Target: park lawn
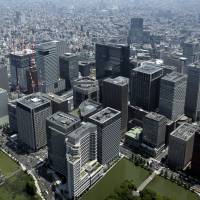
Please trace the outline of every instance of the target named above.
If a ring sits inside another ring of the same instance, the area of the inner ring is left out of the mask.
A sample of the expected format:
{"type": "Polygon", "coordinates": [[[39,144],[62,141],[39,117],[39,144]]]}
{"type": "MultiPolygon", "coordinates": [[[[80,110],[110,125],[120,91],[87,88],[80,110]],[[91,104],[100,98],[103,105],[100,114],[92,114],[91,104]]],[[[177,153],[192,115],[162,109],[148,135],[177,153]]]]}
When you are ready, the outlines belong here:
{"type": "Polygon", "coordinates": [[[81,197],[81,200],[104,200],[104,199],[115,191],[115,189],[118,189],[122,183],[126,180],[134,181],[132,182],[138,187],[149,175],[149,171],[146,170],[138,166],[136,166],[130,161],[125,158],[124,158],[118,162],[98,183],[86,193],[81,197]]]}
{"type": "Polygon", "coordinates": [[[12,174],[14,172],[20,168],[18,164],[14,161],[11,158],[1,151],[0,152],[0,171],[4,174],[2,175],[8,176],[12,174]]]}
{"type": "Polygon", "coordinates": [[[40,199],[37,195],[34,197],[29,196],[25,191],[25,187],[27,182],[33,182],[32,177],[31,177],[22,171],[21,171],[13,177],[8,180],[1,186],[0,187],[0,200],[40,200],[40,199]]]}
{"type": "Polygon", "coordinates": [[[162,177],[158,176],[145,188],[148,189],[149,189],[157,193],[162,196],[165,196],[174,200],[199,200],[200,198],[194,193],[180,186],[175,183],[168,180],[162,177]]]}

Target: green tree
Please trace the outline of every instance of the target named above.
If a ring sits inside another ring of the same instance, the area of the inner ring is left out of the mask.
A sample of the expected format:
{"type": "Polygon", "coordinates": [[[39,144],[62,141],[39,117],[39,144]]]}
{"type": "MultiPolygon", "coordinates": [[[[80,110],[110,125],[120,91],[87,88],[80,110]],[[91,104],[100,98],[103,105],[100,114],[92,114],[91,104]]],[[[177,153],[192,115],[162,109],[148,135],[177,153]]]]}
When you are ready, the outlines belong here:
{"type": "Polygon", "coordinates": [[[25,190],[28,195],[33,196],[36,194],[36,188],[34,184],[35,183],[29,182],[27,182],[25,186],[25,190]]]}

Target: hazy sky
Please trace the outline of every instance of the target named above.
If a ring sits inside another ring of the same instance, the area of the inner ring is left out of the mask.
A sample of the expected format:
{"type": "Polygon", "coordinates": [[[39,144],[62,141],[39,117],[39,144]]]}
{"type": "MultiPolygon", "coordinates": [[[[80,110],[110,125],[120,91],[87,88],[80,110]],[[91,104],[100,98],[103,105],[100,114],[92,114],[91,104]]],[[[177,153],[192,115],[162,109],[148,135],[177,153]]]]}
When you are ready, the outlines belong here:
{"type": "Polygon", "coordinates": [[[23,1],[26,5],[28,2],[30,6],[32,2],[45,2],[50,1],[57,4],[58,5],[62,5],[64,4],[69,5],[74,3],[76,5],[94,5],[98,3],[102,3],[106,5],[114,5],[112,6],[119,5],[128,6],[132,5],[137,6],[146,6],[168,8],[175,8],[182,7],[189,8],[187,7],[198,9],[196,10],[200,9],[200,0],[0,0],[1,5],[3,4],[1,3],[8,5],[12,5],[12,6],[21,4],[23,1]]]}

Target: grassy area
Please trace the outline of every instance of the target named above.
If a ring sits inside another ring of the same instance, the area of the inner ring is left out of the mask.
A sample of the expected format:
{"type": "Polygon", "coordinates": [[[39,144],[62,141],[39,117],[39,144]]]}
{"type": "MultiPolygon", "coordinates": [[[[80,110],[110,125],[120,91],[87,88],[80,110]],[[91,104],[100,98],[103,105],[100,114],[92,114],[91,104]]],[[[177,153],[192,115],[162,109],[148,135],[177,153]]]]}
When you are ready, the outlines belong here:
{"type": "MultiPolygon", "coordinates": [[[[39,200],[41,199],[37,196],[31,196],[27,194],[27,188],[26,190],[27,184],[28,183],[29,183],[33,184],[33,180],[32,177],[31,177],[21,170],[16,174],[8,179],[6,181],[4,184],[0,186],[0,200],[39,200]]],[[[8,176],[20,169],[20,166],[5,154],[1,151],[0,152],[0,169],[5,176],[8,176]]]]}
{"type": "Polygon", "coordinates": [[[165,179],[162,177],[157,177],[147,186],[147,190],[148,189],[152,190],[163,196],[165,196],[169,198],[171,198],[175,200],[199,200],[199,198],[196,194],[191,192],[192,191],[187,190],[182,187],[177,185],[177,184],[165,179]]]}
{"type": "Polygon", "coordinates": [[[14,161],[1,151],[0,152],[0,171],[4,174],[2,175],[8,176],[12,174],[14,172],[19,169],[19,168],[18,164],[14,162],[14,161]]]}
{"type": "Polygon", "coordinates": [[[41,199],[37,196],[35,196],[33,197],[27,194],[25,189],[27,181],[28,182],[33,182],[32,178],[28,175],[22,171],[18,173],[18,174],[6,181],[6,183],[1,186],[0,187],[0,200],[39,200],[41,199]]]}
{"type": "Polygon", "coordinates": [[[84,196],[80,199],[83,200],[103,200],[109,195],[113,193],[115,189],[118,189],[122,183],[126,180],[133,180],[134,184],[138,186],[148,177],[149,173],[148,171],[140,167],[136,167],[133,163],[128,160],[124,158],[120,161],[109,171],[107,175],[100,180],[90,191],[83,195],[84,196]]]}

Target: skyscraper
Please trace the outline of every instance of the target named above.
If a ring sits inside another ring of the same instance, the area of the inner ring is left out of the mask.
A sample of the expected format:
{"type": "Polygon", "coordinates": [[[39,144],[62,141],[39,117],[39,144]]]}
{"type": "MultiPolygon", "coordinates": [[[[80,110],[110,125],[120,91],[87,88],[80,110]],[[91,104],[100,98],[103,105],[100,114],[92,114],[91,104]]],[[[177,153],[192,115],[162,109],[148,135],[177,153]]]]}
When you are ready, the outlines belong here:
{"type": "Polygon", "coordinates": [[[65,53],[68,49],[65,41],[52,41],[40,44],[36,46],[36,64],[38,69],[39,77],[39,90],[46,93],[47,92],[51,92],[56,93],[61,91],[65,89],[65,80],[64,80],[60,78],[59,67],[59,57],[65,53]]]}
{"type": "Polygon", "coordinates": [[[97,162],[97,129],[96,125],[87,122],[82,124],[81,126],[69,134],[66,140],[66,147],[67,151],[66,155],[67,165],[67,186],[70,199],[74,199],[79,196],[87,189],[99,179],[103,174],[103,166],[97,162]]]}
{"type": "Polygon", "coordinates": [[[96,76],[98,80],[101,80],[108,77],[115,77],[120,76],[129,77],[130,70],[129,69],[129,61],[130,51],[130,47],[125,45],[121,45],[107,44],[109,45],[103,44],[96,44],[96,70],[96,76]]]}
{"type": "Polygon", "coordinates": [[[87,77],[83,77],[74,81],[73,89],[74,107],[77,108],[83,101],[87,99],[91,99],[98,102],[99,100],[99,85],[97,80],[87,77]]]}
{"type": "Polygon", "coordinates": [[[199,127],[198,127],[196,132],[195,135],[194,144],[193,153],[191,167],[192,173],[196,176],[200,177],[200,136],[199,127]]]}
{"type": "Polygon", "coordinates": [[[0,63],[0,88],[4,89],[8,91],[9,91],[8,76],[7,67],[2,63],[0,63]]]}
{"type": "Polygon", "coordinates": [[[17,103],[17,119],[18,133],[18,137],[19,141],[23,143],[26,147],[31,150],[36,151],[47,144],[46,133],[46,118],[51,115],[52,112],[51,107],[51,102],[45,98],[39,93],[35,93],[30,95],[29,95],[19,99],[17,103]]]}
{"type": "Polygon", "coordinates": [[[200,67],[197,63],[197,65],[190,65],[188,68],[188,73],[187,88],[186,92],[185,109],[185,114],[189,117],[190,117],[195,121],[200,119],[200,67]]]}
{"type": "Polygon", "coordinates": [[[66,145],[65,140],[67,137],[69,133],[73,131],[79,127],[81,122],[80,119],[74,116],[65,113],[59,112],[57,112],[47,118],[46,127],[47,132],[47,137],[48,157],[49,166],[57,172],[65,176],[67,176],[66,155],[66,145]]]}
{"type": "Polygon", "coordinates": [[[178,170],[182,170],[188,166],[188,164],[190,164],[192,158],[193,150],[194,138],[196,130],[196,126],[195,128],[193,125],[186,123],[185,123],[181,125],[171,133],[169,140],[169,141],[168,162],[169,166],[178,170]]]}
{"type": "Polygon", "coordinates": [[[99,162],[104,165],[107,164],[119,156],[119,152],[121,136],[121,112],[116,110],[108,107],[89,117],[90,122],[97,125],[97,156],[98,162],[99,162]]]}
{"type": "Polygon", "coordinates": [[[47,121],[48,160],[51,168],[57,172],[64,175],[67,180],[67,190],[68,194],[67,199],[74,199],[79,196],[87,189],[99,179],[103,174],[103,168],[97,161],[97,126],[89,122],[85,123],[86,122],[81,123],[80,119],[74,116],[60,112],[58,112],[48,118],[47,121]]]}
{"type": "Polygon", "coordinates": [[[103,81],[103,86],[102,90],[103,96],[103,106],[106,107],[110,107],[115,109],[121,111],[122,115],[122,132],[124,132],[127,130],[128,116],[128,87],[129,81],[127,78],[123,77],[118,77],[114,78],[108,78],[103,81]]]}
{"type": "Polygon", "coordinates": [[[29,69],[31,65],[31,61],[35,53],[35,52],[29,49],[23,49],[25,50],[13,52],[9,55],[10,63],[11,81],[11,89],[16,90],[16,89],[20,89],[20,91],[25,92],[28,90],[27,87],[27,74],[26,74],[29,69]]]}
{"type": "Polygon", "coordinates": [[[175,121],[181,117],[184,113],[185,100],[186,92],[187,77],[186,76],[176,72],[172,72],[161,79],[160,93],[159,108],[159,113],[174,121],[175,121]]]}
{"type": "Polygon", "coordinates": [[[187,58],[187,63],[190,64],[195,63],[200,61],[200,43],[197,41],[185,41],[183,45],[183,56],[187,58]]]}
{"type": "Polygon", "coordinates": [[[157,108],[158,108],[159,101],[160,81],[160,80],[163,75],[163,69],[157,67],[152,65],[143,65],[132,70],[131,78],[130,83],[130,101],[131,105],[136,106],[138,106],[148,111],[153,111],[157,108]]]}
{"type": "Polygon", "coordinates": [[[8,104],[8,110],[9,122],[9,126],[10,130],[15,131],[13,132],[18,132],[17,123],[17,115],[16,111],[17,107],[17,100],[12,100],[14,101],[9,101],[8,104]]]}
{"type": "Polygon", "coordinates": [[[165,116],[155,113],[151,112],[144,117],[143,124],[143,142],[153,148],[158,148],[165,144],[165,140],[166,128],[167,120],[165,117],[165,116]]]}
{"type": "Polygon", "coordinates": [[[78,57],[76,54],[69,53],[65,53],[62,57],[61,55],[59,59],[60,73],[60,77],[65,80],[66,88],[67,90],[71,89],[73,85],[73,81],[77,79],[78,79],[79,75],[78,57]]]}
{"type": "Polygon", "coordinates": [[[143,42],[143,33],[144,35],[143,31],[144,27],[143,26],[143,18],[132,18],[131,21],[131,27],[129,33],[128,40],[129,44],[134,43],[138,43],[143,42]]]}
{"type": "Polygon", "coordinates": [[[79,71],[81,74],[81,76],[86,77],[90,75],[90,72],[91,66],[90,62],[86,60],[87,61],[80,61],[79,64],[79,71]]]}
{"type": "Polygon", "coordinates": [[[51,102],[52,108],[52,112],[53,114],[59,111],[66,113],[70,112],[74,109],[73,98],[73,93],[72,91],[68,91],[58,95],[53,93],[43,94],[44,97],[48,98],[51,102]]]}
{"type": "Polygon", "coordinates": [[[0,118],[2,117],[6,117],[4,116],[8,115],[8,106],[7,108],[8,100],[8,95],[7,91],[1,88],[0,89],[0,118]]]}

